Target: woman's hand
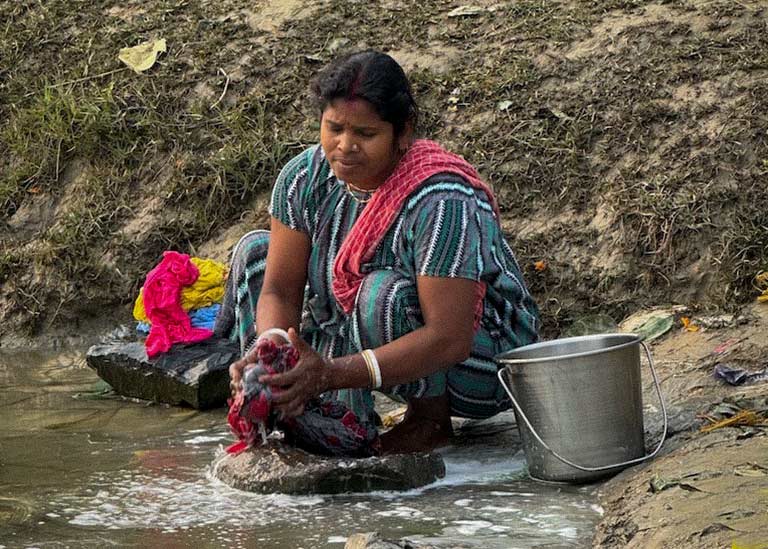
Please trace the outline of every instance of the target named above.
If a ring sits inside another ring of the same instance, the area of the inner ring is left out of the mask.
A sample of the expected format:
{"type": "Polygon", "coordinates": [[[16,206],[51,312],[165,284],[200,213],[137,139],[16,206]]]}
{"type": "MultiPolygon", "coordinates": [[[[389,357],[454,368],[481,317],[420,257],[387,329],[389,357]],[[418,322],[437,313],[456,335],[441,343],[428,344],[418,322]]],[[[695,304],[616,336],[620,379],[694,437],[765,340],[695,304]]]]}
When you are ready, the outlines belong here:
{"type": "MultiPolygon", "coordinates": [[[[230,384],[231,393],[233,398],[241,388],[241,383],[246,369],[255,366],[259,360],[255,345],[253,349],[242,358],[230,365],[229,370],[231,380],[230,384]]],[[[288,343],[283,336],[273,332],[265,337],[278,345],[288,343]]]]}
{"type": "Polygon", "coordinates": [[[307,401],[326,391],[330,387],[328,379],[329,366],[326,360],[310,346],[302,340],[294,328],[288,330],[290,342],[299,353],[299,359],[295,367],[286,373],[260,376],[259,382],[272,386],[273,390],[272,404],[286,417],[294,417],[302,414],[307,401]]]}
{"type": "Polygon", "coordinates": [[[233,398],[242,388],[241,382],[246,368],[251,367],[257,362],[257,357],[254,349],[254,351],[249,352],[246,356],[231,364],[229,368],[230,378],[230,388],[233,398]]]}

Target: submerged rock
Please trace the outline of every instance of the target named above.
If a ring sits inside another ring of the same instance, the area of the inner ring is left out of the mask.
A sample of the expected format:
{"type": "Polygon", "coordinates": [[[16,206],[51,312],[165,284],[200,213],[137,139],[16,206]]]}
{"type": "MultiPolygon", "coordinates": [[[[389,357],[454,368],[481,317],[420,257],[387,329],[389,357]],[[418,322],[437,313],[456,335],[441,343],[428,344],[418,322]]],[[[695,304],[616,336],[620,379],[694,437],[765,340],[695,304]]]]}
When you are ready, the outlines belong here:
{"type": "Polygon", "coordinates": [[[314,455],[271,439],[266,446],[257,446],[236,455],[226,455],[214,464],[214,474],[219,480],[236,489],[260,493],[309,494],[328,494],[352,492],[366,492],[382,490],[406,490],[424,486],[445,476],[445,464],[439,455],[431,453],[393,455],[358,459],[344,458],[328,458],[314,455]]]}
{"type": "Polygon", "coordinates": [[[137,342],[102,344],[93,346],[89,349],[86,359],[88,365],[119,394],[174,405],[186,404],[198,409],[212,408],[224,405],[229,395],[229,365],[239,358],[239,346],[225,339],[210,339],[193,345],[176,345],[170,351],[152,359],[148,359],[143,343],[137,342]]]}
{"type": "Polygon", "coordinates": [[[449,546],[442,543],[438,546],[427,543],[416,542],[408,539],[394,540],[389,540],[385,539],[377,532],[370,532],[361,534],[352,534],[347,540],[344,549],[439,549],[468,549],[475,546],[450,544],[449,546]]]}

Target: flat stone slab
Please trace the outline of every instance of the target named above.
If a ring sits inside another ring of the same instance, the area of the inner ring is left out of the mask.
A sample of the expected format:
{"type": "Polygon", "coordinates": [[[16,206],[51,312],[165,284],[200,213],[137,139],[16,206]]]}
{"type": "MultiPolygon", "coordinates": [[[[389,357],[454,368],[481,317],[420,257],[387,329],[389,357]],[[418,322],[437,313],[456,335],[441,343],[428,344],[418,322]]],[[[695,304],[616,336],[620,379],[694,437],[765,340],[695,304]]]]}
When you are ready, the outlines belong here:
{"type": "Polygon", "coordinates": [[[280,493],[297,495],[308,494],[329,494],[380,491],[403,491],[427,485],[445,476],[445,464],[439,455],[432,453],[404,454],[355,459],[349,458],[329,458],[313,455],[296,448],[284,445],[280,441],[270,440],[267,445],[255,447],[236,455],[226,455],[215,463],[213,469],[214,476],[231,487],[245,491],[261,493],[280,493]]]}
{"type": "Polygon", "coordinates": [[[143,342],[127,342],[94,345],[90,348],[86,357],[87,364],[120,395],[175,405],[188,405],[199,410],[223,406],[230,394],[228,366],[239,358],[239,346],[225,339],[210,339],[193,345],[175,345],[168,353],[164,353],[150,360],[147,356],[143,342]]]}

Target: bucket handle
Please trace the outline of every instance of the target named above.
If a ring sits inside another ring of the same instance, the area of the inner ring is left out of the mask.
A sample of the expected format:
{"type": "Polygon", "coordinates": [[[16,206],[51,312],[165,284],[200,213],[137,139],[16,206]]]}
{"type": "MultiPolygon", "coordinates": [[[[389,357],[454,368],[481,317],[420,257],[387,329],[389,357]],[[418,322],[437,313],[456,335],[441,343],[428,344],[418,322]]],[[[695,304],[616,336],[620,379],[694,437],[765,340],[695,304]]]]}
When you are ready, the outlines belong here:
{"type": "Polygon", "coordinates": [[[552,449],[543,441],[530,422],[521,407],[516,400],[503,378],[502,374],[504,369],[498,370],[497,376],[503,387],[509,396],[513,405],[528,428],[538,442],[540,444],[553,455],[562,462],[581,471],[590,472],[594,472],[603,471],[619,467],[624,467],[641,462],[654,457],[660,450],[666,438],[668,426],[668,420],[666,407],[662,395],[657,375],[655,371],[651,354],[647,344],[643,341],[639,341],[645,351],[647,357],[654,382],[655,389],[660,402],[664,423],[662,436],[660,441],[652,453],[641,457],[615,464],[596,467],[589,467],[576,464],[560,455],[552,449]]]}

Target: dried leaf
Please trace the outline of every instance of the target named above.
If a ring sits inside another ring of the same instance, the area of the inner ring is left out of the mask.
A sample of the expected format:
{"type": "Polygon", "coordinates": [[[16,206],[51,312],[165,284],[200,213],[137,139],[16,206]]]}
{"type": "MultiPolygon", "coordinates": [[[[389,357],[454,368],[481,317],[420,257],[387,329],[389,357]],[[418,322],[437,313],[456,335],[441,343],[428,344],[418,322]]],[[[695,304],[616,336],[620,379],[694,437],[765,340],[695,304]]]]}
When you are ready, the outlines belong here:
{"type": "Polygon", "coordinates": [[[758,296],[757,299],[760,303],[764,303],[768,302],[768,271],[761,271],[755,275],[755,284],[758,290],[764,292],[758,296]]]}
{"type": "Polygon", "coordinates": [[[673,315],[668,315],[664,316],[659,316],[651,318],[634,330],[633,332],[641,336],[646,341],[651,341],[661,336],[672,328],[674,321],[673,315]]]}
{"type": "Polygon", "coordinates": [[[673,327],[677,315],[683,315],[686,308],[682,306],[674,306],[672,307],[660,307],[649,310],[644,310],[636,312],[623,320],[620,324],[620,331],[628,333],[638,333],[642,330],[648,339],[649,333],[654,332],[662,326],[666,328],[654,337],[657,337],[673,327]],[[660,324],[655,328],[651,329],[651,325],[657,322],[660,324]],[[669,324],[669,328],[665,327],[669,324]]]}
{"type": "Polygon", "coordinates": [[[737,414],[742,411],[742,408],[738,405],[733,402],[723,402],[719,403],[710,410],[710,414],[716,415],[721,418],[724,417],[731,417],[737,414]]]}
{"type": "Polygon", "coordinates": [[[407,410],[407,407],[400,407],[381,416],[382,422],[383,427],[390,428],[401,422],[404,418],[405,414],[407,410]]]}
{"type": "Polygon", "coordinates": [[[768,302],[768,271],[758,273],[755,277],[755,282],[758,287],[758,289],[762,290],[762,293],[757,299],[758,302],[768,302]]]}
{"type": "Polygon", "coordinates": [[[477,16],[489,11],[485,8],[476,6],[462,6],[455,9],[448,13],[448,18],[464,17],[477,16]]]}
{"type": "Polygon", "coordinates": [[[164,38],[143,43],[133,47],[127,48],[122,48],[119,52],[118,58],[135,72],[140,73],[145,71],[152,67],[155,63],[159,53],[167,51],[166,41],[164,38]]]}
{"type": "Polygon", "coordinates": [[[768,476],[768,467],[762,466],[758,464],[752,463],[748,463],[746,464],[740,465],[734,468],[734,474],[738,476],[751,477],[763,477],[768,476]]]}
{"type": "Polygon", "coordinates": [[[657,493],[673,487],[678,487],[681,489],[688,491],[694,491],[701,492],[703,491],[691,484],[683,482],[679,479],[667,479],[658,475],[654,475],[649,482],[652,493],[657,493]]]}
{"type": "Polygon", "coordinates": [[[539,260],[534,263],[534,268],[537,272],[541,272],[545,270],[546,270],[547,266],[546,262],[543,260],[539,260]]]}
{"type": "Polygon", "coordinates": [[[685,330],[689,332],[696,332],[700,330],[699,326],[695,325],[691,319],[692,318],[686,317],[681,317],[681,321],[685,330]]]}
{"type": "Polygon", "coordinates": [[[657,475],[654,475],[649,482],[651,492],[656,493],[660,492],[676,484],[674,481],[671,481],[657,475]]]}
{"type": "Polygon", "coordinates": [[[567,121],[571,121],[574,119],[573,118],[562,111],[557,109],[553,108],[550,107],[549,109],[551,113],[555,115],[558,119],[567,121]]]}

